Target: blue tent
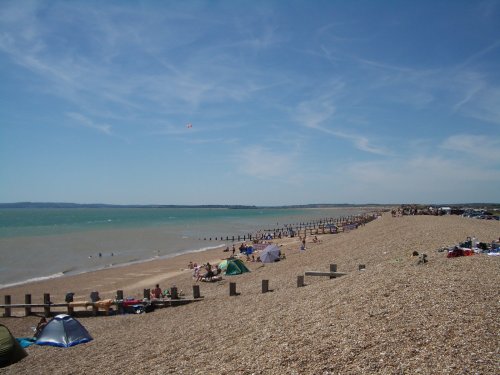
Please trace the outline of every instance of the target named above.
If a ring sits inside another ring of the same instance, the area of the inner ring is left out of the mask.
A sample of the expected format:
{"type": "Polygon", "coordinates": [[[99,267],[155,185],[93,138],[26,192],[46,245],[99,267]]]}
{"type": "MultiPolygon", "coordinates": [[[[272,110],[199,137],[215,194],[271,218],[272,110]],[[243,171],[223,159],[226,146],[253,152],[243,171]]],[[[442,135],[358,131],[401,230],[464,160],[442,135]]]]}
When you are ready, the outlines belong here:
{"type": "Polygon", "coordinates": [[[70,347],[79,344],[88,342],[93,339],[85,328],[77,320],[70,316],[65,314],[61,314],[54,317],[44,328],[36,340],[36,344],[41,345],[47,345],[59,347],[70,347]]]}

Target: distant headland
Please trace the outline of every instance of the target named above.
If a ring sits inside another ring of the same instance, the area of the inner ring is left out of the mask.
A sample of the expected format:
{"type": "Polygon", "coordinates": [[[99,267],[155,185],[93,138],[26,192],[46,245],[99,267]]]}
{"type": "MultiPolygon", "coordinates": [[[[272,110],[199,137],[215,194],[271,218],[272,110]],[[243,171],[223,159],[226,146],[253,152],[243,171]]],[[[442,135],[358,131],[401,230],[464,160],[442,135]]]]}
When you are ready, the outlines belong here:
{"type": "MultiPolygon", "coordinates": [[[[282,209],[289,208],[293,209],[314,208],[337,208],[360,207],[371,207],[375,208],[399,206],[408,204],[391,203],[381,204],[372,203],[358,204],[343,203],[339,204],[327,204],[323,203],[295,205],[272,205],[268,206],[250,205],[221,205],[217,204],[197,205],[152,204],[141,205],[139,204],[126,204],[122,205],[116,204],[91,203],[87,204],[57,202],[17,202],[13,203],[0,203],[0,209],[13,208],[29,208],[33,209],[40,208],[50,208],[54,209],[77,208],[202,208],[241,209],[282,209]]],[[[500,204],[496,203],[441,203],[439,204],[433,203],[427,204],[417,204],[413,206],[439,206],[479,208],[487,207],[494,208],[500,208],[500,204]]]]}
{"type": "Polygon", "coordinates": [[[314,208],[357,207],[380,207],[388,205],[370,204],[315,204],[293,205],[264,206],[250,205],[220,205],[216,204],[210,205],[180,205],[150,204],[146,205],[130,204],[121,205],[96,203],[85,204],[57,202],[16,202],[14,203],[0,203],[0,208],[72,208],[213,208],[236,209],[252,209],[275,208],[314,208]]]}

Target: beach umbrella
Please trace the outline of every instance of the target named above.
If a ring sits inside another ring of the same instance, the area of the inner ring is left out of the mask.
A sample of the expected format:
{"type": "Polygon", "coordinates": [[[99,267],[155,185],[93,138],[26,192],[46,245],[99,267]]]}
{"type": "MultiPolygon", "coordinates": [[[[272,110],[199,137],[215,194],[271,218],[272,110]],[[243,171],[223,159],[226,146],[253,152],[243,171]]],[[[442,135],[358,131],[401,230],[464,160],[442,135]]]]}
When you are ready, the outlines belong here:
{"type": "Polygon", "coordinates": [[[280,258],[280,251],[277,245],[272,244],[268,246],[264,249],[260,255],[260,258],[263,263],[270,263],[275,261],[280,258]]]}

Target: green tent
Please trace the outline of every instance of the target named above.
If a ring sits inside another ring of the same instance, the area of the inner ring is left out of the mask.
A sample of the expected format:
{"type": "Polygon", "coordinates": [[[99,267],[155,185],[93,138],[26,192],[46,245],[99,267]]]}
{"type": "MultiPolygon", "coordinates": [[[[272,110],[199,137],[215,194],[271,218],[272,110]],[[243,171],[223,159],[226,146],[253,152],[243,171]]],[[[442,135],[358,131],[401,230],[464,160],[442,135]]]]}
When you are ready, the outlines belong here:
{"type": "Polygon", "coordinates": [[[250,271],[240,259],[229,259],[222,261],[218,266],[221,270],[225,271],[225,275],[236,275],[241,274],[246,272],[250,272],[250,271]]]}
{"type": "Polygon", "coordinates": [[[27,356],[26,352],[12,335],[7,327],[1,324],[0,325],[0,367],[5,367],[10,365],[22,359],[27,356]]]}

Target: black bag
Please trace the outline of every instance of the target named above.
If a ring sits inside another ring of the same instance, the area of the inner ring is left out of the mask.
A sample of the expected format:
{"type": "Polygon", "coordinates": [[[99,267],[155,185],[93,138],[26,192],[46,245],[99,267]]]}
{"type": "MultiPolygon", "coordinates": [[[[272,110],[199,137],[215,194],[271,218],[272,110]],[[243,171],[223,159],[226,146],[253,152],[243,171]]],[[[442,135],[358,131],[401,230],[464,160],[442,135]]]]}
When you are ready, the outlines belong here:
{"type": "Polygon", "coordinates": [[[99,293],[95,291],[90,293],[90,298],[92,302],[96,302],[100,300],[99,293]]]}
{"type": "Polygon", "coordinates": [[[72,302],[73,302],[74,298],[74,294],[76,294],[72,292],[68,292],[65,297],[65,302],[69,303],[72,302]]]}

